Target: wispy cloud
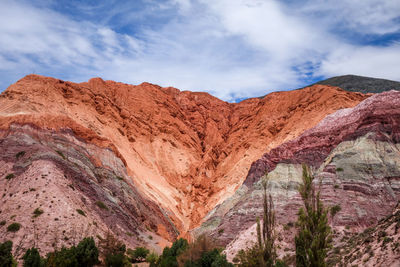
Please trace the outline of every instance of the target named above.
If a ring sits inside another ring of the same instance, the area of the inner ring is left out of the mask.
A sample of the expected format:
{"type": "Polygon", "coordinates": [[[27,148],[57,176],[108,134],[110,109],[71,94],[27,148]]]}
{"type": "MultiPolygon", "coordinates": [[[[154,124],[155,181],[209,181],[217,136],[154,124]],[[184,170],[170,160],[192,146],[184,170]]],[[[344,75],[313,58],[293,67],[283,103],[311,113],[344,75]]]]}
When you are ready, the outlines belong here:
{"type": "Polygon", "coordinates": [[[251,0],[180,0],[158,1],[153,0],[131,1],[110,1],[95,5],[80,4],[80,1],[59,1],[43,0],[36,2],[4,0],[0,2],[0,86],[4,88],[24,75],[33,72],[75,81],[83,81],[95,76],[135,84],[146,81],[187,90],[205,91],[229,101],[240,98],[262,95],[273,90],[291,89],[303,85],[321,76],[331,76],[351,73],[400,80],[400,45],[396,42],[400,32],[400,6],[394,1],[362,0],[267,1],[251,0]]]}

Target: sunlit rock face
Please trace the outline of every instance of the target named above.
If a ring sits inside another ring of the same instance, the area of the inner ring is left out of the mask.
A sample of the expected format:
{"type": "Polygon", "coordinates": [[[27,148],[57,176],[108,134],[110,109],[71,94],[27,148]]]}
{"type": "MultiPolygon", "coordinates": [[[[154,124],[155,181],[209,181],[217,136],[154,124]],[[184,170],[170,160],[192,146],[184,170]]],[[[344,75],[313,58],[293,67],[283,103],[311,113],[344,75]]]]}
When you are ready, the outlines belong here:
{"type": "Polygon", "coordinates": [[[302,202],[296,188],[301,180],[302,170],[301,164],[305,163],[312,167],[315,177],[315,185],[321,192],[322,198],[326,206],[341,205],[341,210],[331,222],[338,231],[336,241],[340,239],[344,227],[357,231],[374,224],[392,211],[400,199],[400,92],[392,91],[371,96],[353,108],[340,110],[328,116],[318,124],[293,140],[285,143],[265,154],[252,165],[246,179],[237,192],[210,212],[201,227],[195,229],[194,234],[207,233],[213,236],[223,244],[229,244],[227,251],[231,258],[247,242],[255,239],[254,224],[257,216],[262,215],[262,188],[260,179],[265,172],[269,172],[268,177],[270,178],[269,189],[273,197],[280,231],[282,246],[293,249],[293,229],[281,228],[286,224],[296,221],[297,212],[302,202]]]}
{"type": "MultiPolygon", "coordinates": [[[[55,235],[63,236],[59,244],[70,245],[73,225],[90,225],[90,234],[101,235],[110,229],[130,246],[141,244],[160,248],[179,235],[183,235],[201,223],[205,215],[216,206],[235,193],[244,181],[252,163],[271,149],[298,136],[338,109],[353,107],[369,96],[358,93],[350,93],[334,87],[318,85],[294,91],[273,93],[263,98],[255,98],[236,103],[226,103],[206,93],[182,91],[171,87],[165,88],[146,83],[135,86],[96,78],[84,83],[74,83],[36,75],[29,75],[12,85],[0,95],[0,124],[2,149],[9,152],[1,154],[1,190],[5,190],[0,219],[15,215],[14,219],[21,221],[22,228],[15,237],[21,241],[26,233],[26,247],[33,242],[32,227],[37,227],[42,237],[44,250],[49,250],[55,235]],[[29,225],[35,207],[45,207],[44,214],[39,216],[29,225]],[[98,208],[97,200],[109,206],[109,210],[98,208]],[[2,179],[10,173],[15,173],[15,178],[10,180],[2,179]],[[17,159],[16,154],[24,150],[26,155],[17,159]],[[75,213],[77,209],[84,211],[86,217],[75,213]],[[76,183],[75,191],[68,185],[76,183]],[[28,191],[32,187],[41,192],[28,191]],[[56,206],[55,201],[65,203],[56,206]],[[63,199],[52,200],[55,196],[63,199]]],[[[3,228],[0,233],[7,238],[14,237],[3,228]]]]}

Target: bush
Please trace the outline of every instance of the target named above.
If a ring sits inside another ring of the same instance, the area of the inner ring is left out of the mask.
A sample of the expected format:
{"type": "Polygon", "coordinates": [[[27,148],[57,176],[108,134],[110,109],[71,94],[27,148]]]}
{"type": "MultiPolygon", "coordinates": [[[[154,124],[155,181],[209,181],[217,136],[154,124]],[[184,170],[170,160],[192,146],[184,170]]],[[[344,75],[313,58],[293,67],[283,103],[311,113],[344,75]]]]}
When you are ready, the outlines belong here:
{"type": "Polygon", "coordinates": [[[341,211],[341,207],[338,203],[337,205],[335,205],[331,207],[330,208],[331,217],[333,218],[337,213],[341,211]]]}
{"type": "Polygon", "coordinates": [[[108,267],[118,267],[131,266],[131,265],[127,260],[124,254],[122,253],[118,253],[116,254],[108,254],[105,259],[105,265],[108,267]]]}
{"type": "Polygon", "coordinates": [[[76,209],[76,210],[78,213],[79,214],[86,217],[86,215],[84,211],[80,209],[76,209]]]}
{"type": "Polygon", "coordinates": [[[338,172],[340,172],[344,171],[344,169],[340,167],[336,168],[337,173],[338,172]]]}
{"type": "Polygon", "coordinates": [[[57,150],[56,151],[65,161],[66,157],[65,156],[61,151],[57,150]]]}
{"type": "Polygon", "coordinates": [[[147,261],[150,265],[150,267],[156,266],[156,261],[157,263],[159,256],[154,252],[152,252],[148,254],[146,258],[146,263],[147,261]]]}
{"type": "Polygon", "coordinates": [[[0,226],[3,226],[7,223],[5,222],[7,221],[3,220],[1,221],[0,222],[0,226]]]}
{"type": "Polygon", "coordinates": [[[6,267],[17,266],[12,254],[12,245],[13,245],[12,241],[7,241],[3,243],[0,243],[0,266],[2,267],[6,267]]]}
{"type": "Polygon", "coordinates": [[[98,259],[99,253],[94,241],[92,237],[88,238],[85,238],[79,243],[77,247],[73,246],[69,248],[62,247],[61,250],[52,252],[47,255],[46,263],[46,267],[91,267],[95,265],[100,263],[98,259]]]}
{"type": "Polygon", "coordinates": [[[12,173],[8,174],[5,178],[5,179],[9,180],[14,178],[16,176],[12,173]]]}
{"type": "Polygon", "coordinates": [[[21,225],[18,223],[14,223],[10,224],[7,228],[7,231],[12,232],[16,232],[20,230],[21,225]]]}
{"type": "Polygon", "coordinates": [[[46,267],[76,267],[80,266],[77,260],[76,255],[76,247],[73,246],[69,248],[62,247],[61,250],[52,252],[47,254],[46,265],[46,267]]]}
{"type": "Polygon", "coordinates": [[[145,261],[146,258],[150,251],[147,248],[143,247],[138,247],[133,250],[130,249],[129,248],[127,253],[130,258],[131,262],[135,263],[137,262],[141,262],[145,261]]]}
{"type": "Polygon", "coordinates": [[[27,250],[23,257],[23,266],[26,267],[44,267],[45,265],[45,260],[41,257],[37,248],[32,248],[27,250]]]}
{"type": "Polygon", "coordinates": [[[80,265],[81,266],[85,266],[90,267],[100,263],[98,259],[99,253],[98,249],[95,244],[94,239],[91,237],[87,238],[85,238],[80,242],[76,248],[76,256],[77,260],[80,265]]]}
{"type": "Polygon", "coordinates": [[[96,204],[99,208],[106,210],[109,210],[107,206],[101,201],[97,201],[96,204]]]}
{"type": "Polygon", "coordinates": [[[15,155],[16,157],[16,159],[18,159],[24,156],[25,155],[25,151],[21,151],[19,152],[15,155]]]}
{"type": "Polygon", "coordinates": [[[39,208],[36,208],[33,213],[34,214],[33,217],[35,218],[39,216],[45,212],[39,208]]]}
{"type": "Polygon", "coordinates": [[[99,242],[99,246],[101,254],[105,256],[105,262],[106,266],[110,266],[114,267],[119,266],[130,266],[129,260],[128,259],[125,255],[126,247],[123,243],[118,240],[109,232],[108,231],[105,238],[100,238],[102,237],[98,236],[100,240],[99,242]]]}
{"type": "Polygon", "coordinates": [[[171,248],[167,247],[165,247],[162,254],[159,259],[158,264],[158,266],[165,267],[178,267],[177,256],[178,256],[187,249],[188,245],[188,243],[186,239],[181,238],[177,240],[172,244],[171,248]]]}

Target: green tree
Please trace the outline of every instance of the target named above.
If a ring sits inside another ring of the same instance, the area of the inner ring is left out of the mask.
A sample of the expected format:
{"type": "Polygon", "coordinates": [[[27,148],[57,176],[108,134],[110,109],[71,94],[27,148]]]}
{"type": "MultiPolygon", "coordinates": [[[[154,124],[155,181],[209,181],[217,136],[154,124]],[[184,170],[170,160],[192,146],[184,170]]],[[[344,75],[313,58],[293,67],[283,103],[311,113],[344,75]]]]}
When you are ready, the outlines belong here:
{"type": "Polygon", "coordinates": [[[188,243],[186,239],[181,238],[177,240],[172,244],[171,248],[167,247],[165,247],[162,254],[159,258],[157,265],[163,267],[178,267],[177,257],[182,253],[188,248],[188,243]]]}
{"type": "Polygon", "coordinates": [[[130,258],[131,262],[135,263],[138,262],[142,262],[146,260],[146,258],[150,251],[147,248],[143,247],[136,247],[134,250],[128,249],[127,253],[130,258]]]}
{"type": "Polygon", "coordinates": [[[0,267],[11,267],[16,266],[16,263],[13,257],[12,252],[12,248],[13,244],[12,241],[5,241],[5,242],[0,244],[0,267]]]}
{"type": "Polygon", "coordinates": [[[46,267],[78,267],[80,266],[78,261],[76,257],[76,247],[73,246],[69,248],[62,247],[61,250],[57,250],[53,252],[47,254],[46,263],[46,267]]]}
{"type": "Polygon", "coordinates": [[[84,238],[78,245],[76,248],[76,256],[78,263],[79,261],[80,266],[91,267],[99,263],[98,256],[99,256],[99,252],[94,240],[93,237],[87,237],[89,238],[84,238]]]}
{"type": "Polygon", "coordinates": [[[270,267],[275,266],[284,266],[284,263],[277,259],[275,244],[276,235],[275,232],[275,213],[273,201],[272,196],[267,192],[268,184],[268,172],[262,177],[263,197],[263,218],[262,225],[259,218],[257,218],[257,240],[256,244],[252,247],[245,250],[240,250],[235,258],[238,262],[238,265],[243,267],[264,266],[270,267]]]}
{"type": "Polygon", "coordinates": [[[121,242],[115,238],[111,232],[108,232],[105,238],[101,238],[99,242],[99,246],[101,253],[104,257],[106,266],[118,267],[129,266],[131,265],[126,255],[125,254],[126,250],[126,246],[121,242]]]}
{"type": "Polygon", "coordinates": [[[44,259],[40,256],[38,249],[33,247],[27,250],[23,257],[23,266],[26,267],[44,267],[45,265],[44,259]]]}
{"type": "Polygon", "coordinates": [[[150,267],[155,267],[159,257],[155,252],[152,252],[148,254],[146,258],[146,263],[147,261],[150,265],[150,267]]]}
{"type": "Polygon", "coordinates": [[[315,190],[313,183],[314,177],[311,173],[310,168],[303,164],[303,173],[302,178],[303,182],[299,188],[299,192],[302,198],[304,206],[298,211],[298,220],[297,224],[298,228],[298,232],[295,238],[296,252],[296,266],[315,267],[322,267],[326,266],[325,260],[332,243],[331,229],[328,223],[328,209],[325,208],[320,198],[320,193],[315,190]]]}

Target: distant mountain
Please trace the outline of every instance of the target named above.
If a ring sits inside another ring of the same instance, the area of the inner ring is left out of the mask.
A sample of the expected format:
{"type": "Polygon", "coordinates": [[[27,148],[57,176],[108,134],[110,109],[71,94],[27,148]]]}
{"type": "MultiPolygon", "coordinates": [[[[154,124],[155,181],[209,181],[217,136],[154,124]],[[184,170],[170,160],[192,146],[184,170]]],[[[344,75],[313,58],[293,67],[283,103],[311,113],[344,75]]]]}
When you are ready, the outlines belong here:
{"type": "Polygon", "coordinates": [[[354,75],[345,75],[341,76],[338,76],[317,82],[316,84],[327,85],[339,87],[347,91],[355,92],[368,93],[380,93],[385,91],[394,90],[400,91],[400,82],[389,80],[376,78],[366,77],[354,75]]]}

